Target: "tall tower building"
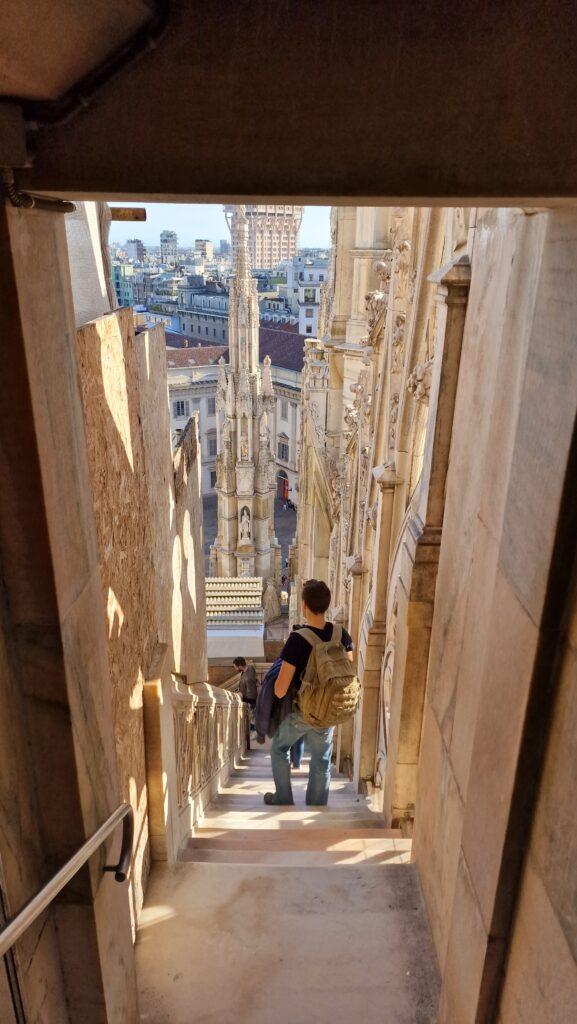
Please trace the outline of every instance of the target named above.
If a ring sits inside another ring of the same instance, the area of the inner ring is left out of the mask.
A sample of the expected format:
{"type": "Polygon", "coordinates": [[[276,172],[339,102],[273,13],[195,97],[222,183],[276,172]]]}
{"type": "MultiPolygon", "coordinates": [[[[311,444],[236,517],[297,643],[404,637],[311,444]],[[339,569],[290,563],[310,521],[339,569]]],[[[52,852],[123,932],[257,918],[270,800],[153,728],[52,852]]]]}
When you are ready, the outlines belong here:
{"type": "MultiPolygon", "coordinates": [[[[252,204],[245,207],[248,226],[248,242],[251,265],[254,269],[271,269],[282,260],[291,259],[296,255],[298,235],[305,207],[292,205],[263,205],[252,204]]],[[[225,206],[225,212],[229,221],[235,207],[225,206]]]]}
{"type": "Polygon", "coordinates": [[[178,241],[176,232],[167,230],[164,230],[160,236],[160,250],[161,262],[165,263],[172,262],[176,262],[177,256],[177,247],[178,241]]]}
{"type": "Polygon", "coordinates": [[[249,226],[244,206],[238,206],[230,213],[234,255],[234,275],[230,281],[228,320],[229,344],[229,367],[221,358],[216,402],[217,418],[217,461],[218,533],[211,551],[211,573],[216,576],[243,577],[260,576],[280,584],[281,553],[274,531],[275,464],[268,421],[269,414],[275,407],[269,356],[265,358],[262,374],[259,365],[259,314],[256,281],[251,277],[248,247],[249,226]]]}
{"type": "Polygon", "coordinates": [[[139,239],[128,239],[125,246],[128,258],[134,261],[143,262],[145,258],[146,251],[143,242],[139,239]]]}

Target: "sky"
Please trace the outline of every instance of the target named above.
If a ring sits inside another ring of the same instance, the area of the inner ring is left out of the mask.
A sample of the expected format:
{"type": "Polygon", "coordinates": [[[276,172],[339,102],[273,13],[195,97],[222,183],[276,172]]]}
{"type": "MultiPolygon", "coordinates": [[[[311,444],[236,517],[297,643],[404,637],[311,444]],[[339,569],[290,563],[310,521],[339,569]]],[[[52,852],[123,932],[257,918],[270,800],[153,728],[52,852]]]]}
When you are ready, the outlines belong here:
{"type": "MultiPolygon", "coordinates": [[[[217,243],[222,239],[229,239],[229,233],[226,224],[222,205],[210,204],[119,203],[110,205],[145,206],[147,213],[147,222],[112,222],[110,228],[110,241],[114,243],[123,243],[129,238],[135,237],[150,245],[159,245],[160,232],[165,229],[177,231],[178,237],[178,244],[185,247],[192,246],[196,238],[207,238],[217,243]]],[[[328,247],[330,240],[329,216],[331,207],[315,206],[305,207],[298,242],[299,247],[328,247]]]]}

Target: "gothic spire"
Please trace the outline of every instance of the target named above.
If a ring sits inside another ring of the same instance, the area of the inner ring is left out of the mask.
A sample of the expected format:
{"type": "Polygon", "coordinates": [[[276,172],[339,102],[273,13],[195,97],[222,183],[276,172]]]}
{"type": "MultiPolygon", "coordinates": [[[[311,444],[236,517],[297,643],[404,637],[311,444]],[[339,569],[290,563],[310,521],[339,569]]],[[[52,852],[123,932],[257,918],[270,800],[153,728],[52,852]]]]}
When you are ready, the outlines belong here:
{"type": "Polygon", "coordinates": [[[243,282],[249,282],[251,277],[250,272],[250,266],[248,240],[248,221],[246,215],[246,209],[244,205],[235,206],[231,226],[232,239],[237,287],[243,282]]]}

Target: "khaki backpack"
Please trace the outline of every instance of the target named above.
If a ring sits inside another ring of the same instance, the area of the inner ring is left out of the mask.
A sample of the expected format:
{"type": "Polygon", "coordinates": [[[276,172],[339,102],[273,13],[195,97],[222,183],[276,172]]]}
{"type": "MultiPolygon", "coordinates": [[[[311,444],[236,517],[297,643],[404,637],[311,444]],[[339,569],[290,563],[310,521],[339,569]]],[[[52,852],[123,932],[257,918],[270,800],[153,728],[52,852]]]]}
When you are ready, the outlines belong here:
{"type": "Polygon", "coordinates": [[[307,626],[296,631],[311,644],[311,651],[303,677],[298,697],[298,702],[301,715],[306,723],[317,728],[326,728],[340,724],[354,715],[360,699],[360,684],[354,672],[353,667],[342,645],[342,628],[334,623],[332,636],[329,641],[323,641],[307,626]]]}

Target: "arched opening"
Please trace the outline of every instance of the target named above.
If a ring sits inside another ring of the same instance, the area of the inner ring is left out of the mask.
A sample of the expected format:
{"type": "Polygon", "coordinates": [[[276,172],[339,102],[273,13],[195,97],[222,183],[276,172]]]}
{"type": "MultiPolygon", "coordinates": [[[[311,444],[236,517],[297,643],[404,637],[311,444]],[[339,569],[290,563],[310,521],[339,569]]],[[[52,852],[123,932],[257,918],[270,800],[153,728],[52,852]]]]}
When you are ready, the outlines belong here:
{"type": "Polygon", "coordinates": [[[289,482],[287,473],[283,470],[280,470],[277,475],[277,499],[285,502],[289,496],[289,482]]]}

